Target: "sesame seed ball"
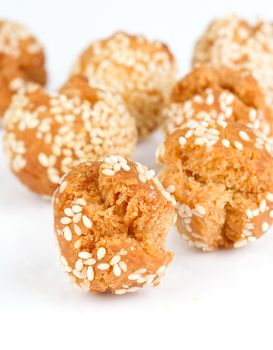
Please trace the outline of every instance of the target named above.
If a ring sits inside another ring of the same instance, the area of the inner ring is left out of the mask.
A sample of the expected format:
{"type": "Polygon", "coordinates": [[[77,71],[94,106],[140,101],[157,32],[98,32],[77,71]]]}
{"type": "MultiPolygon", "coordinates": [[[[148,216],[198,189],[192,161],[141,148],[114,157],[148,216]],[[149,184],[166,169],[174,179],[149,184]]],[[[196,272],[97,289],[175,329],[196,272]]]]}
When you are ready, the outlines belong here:
{"type": "Polygon", "coordinates": [[[231,69],[222,68],[218,69],[206,67],[200,67],[194,69],[176,84],[173,90],[171,98],[169,103],[163,111],[165,122],[164,129],[166,133],[169,133],[191,119],[208,121],[213,120],[233,122],[239,122],[262,132],[268,136],[273,136],[273,111],[266,105],[264,93],[255,79],[250,75],[246,75],[231,69]]]}
{"type": "Polygon", "coordinates": [[[140,288],[147,286],[157,286],[167,267],[172,260],[173,254],[165,250],[165,241],[166,233],[176,218],[174,202],[170,194],[165,191],[159,181],[154,175],[154,171],[150,170],[138,163],[132,162],[120,156],[109,156],[99,161],[85,162],[72,168],[62,179],[59,187],[54,194],[53,199],[55,233],[60,251],[60,259],[64,269],[70,276],[73,282],[85,290],[92,292],[108,292],[118,294],[135,291],[140,288]]]}
{"type": "Polygon", "coordinates": [[[158,161],[165,165],[159,176],[163,185],[176,199],[178,212],[177,227],[181,235],[190,244],[206,251],[221,248],[237,248],[254,241],[266,232],[272,223],[273,217],[273,160],[272,145],[263,134],[238,123],[192,121],[186,123],[167,136],[165,141],[158,150],[158,161]]]}
{"type": "Polygon", "coordinates": [[[264,90],[267,98],[267,103],[272,106],[273,102],[273,25],[259,20],[254,24],[249,23],[235,15],[230,15],[223,18],[214,20],[199,39],[196,45],[193,56],[193,66],[209,65],[217,68],[224,67],[246,71],[250,71],[257,80],[264,90]]]}
{"type": "Polygon", "coordinates": [[[46,83],[45,60],[44,50],[41,45],[23,25],[5,20],[0,20],[0,89],[1,93],[0,98],[0,118],[1,118],[9,104],[14,93],[23,85],[25,81],[33,81],[43,85],[46,83]]]}
{"type": "Polygon", "coordinates": [[[61,88],[61,92],[48,94],[42,87],[36,84],[29,83],[14,95],[12,102],[5,114],[3,123],[4,131],[4,145],[11,169],[23,184],[33,191],[44,196],[51,196],[57,187],[61,177],[66,171],[78,161],[89,160],[96,160],[114,151],[126,156],[130,156],[135,146],[137,133],[134,118],[130,116],[123,102],[119,96],[93,88],[89,85],[86,78],[75,76],[61,88]]]}
{"type": "Polygon", "coordinates": [[[122,32],[118,32],[108,38],[94,42],[83,52],[77,61],[72,71],[72,74],[82,74],[88,77],[92,85],[121,94],[130,112],[136,119],[139,137],[143,138],[156,129],[162,121],[162,108],[171,91],[172,87],[175,82],[176,68],[176,63],[174,58],[167,46],[157,41],[150,41],[143,37],[130,35],[122,32]]]}

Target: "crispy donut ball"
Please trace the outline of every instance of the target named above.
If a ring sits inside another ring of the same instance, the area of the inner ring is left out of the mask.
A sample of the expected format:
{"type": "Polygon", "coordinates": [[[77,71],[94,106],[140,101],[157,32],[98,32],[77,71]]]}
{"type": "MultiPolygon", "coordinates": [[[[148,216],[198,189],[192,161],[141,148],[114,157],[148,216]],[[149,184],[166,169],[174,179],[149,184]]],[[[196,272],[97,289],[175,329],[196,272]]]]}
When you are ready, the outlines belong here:
{"type": "Polygon", "coordinates": [[[57,187],[62,175],[79,160],[96,160],[114,151],[126,156],[130,156],[135,146],[137,134],[134,118],[129,115],[120,97],[109,92],[104,92],[88,85],[87,79],[75,76],[62,88],[61,92],[48,94],[43,88],[38,85],[31,83],[22,88],[13,98],[12,102],[4,117],[4,145],[9,161],[12,170],[20,180],[24,184],[32,191],[45,196],[51,196],[57,187]]]}
{"type": "Polygon", "coordinates": [[[134,291],[145,286],[157,286],[173,256],[171,252],[165,251],[164,247],[166,234],[176,217],[173,200],[154,175],[154,171],[150,170],[138,163],[131,162],[120,156],[109,156],[102,160],[82,163],[70,170],[62,179],[60,186],[56,191],[53,198],[55,229],[56,237],[60,248],[61,260],[65,271],[69,273],[73,282],[77,284],[85,290],[93,292],[109,292],[117,294],[134,291]]]}
{"type": "Polygon", "coordinates": [[[156,129],[161,122],[162,108],[165,102],[168,97],[175,82],[176,68],[176,63],[174,58],[167,46],[159,42],[155,42],[149,41],[141,36],[135,36],[119,32],[108,38],[97,41],[91,44],[80,56],[73,69],[72,74],[82,74],[87,77],[92,85],[121,94],[130,112],[136,119],[139,136],[141,139],[156,129]]]}
{"type": "Polygon", "coordinates": [[[44,51],[41,45],[23,25],[5,20],[0,20],[0,92],[0,118],[1,118],[9,104],[14,93],[23,85],[25,81],[32,81],[43,85],[46,83],[45,58],[44,51]]]}
{"type": "Polygon", "coordinates": [[[196,66],[208,65],[216,68],[227,67],[234,69],[250,71],[260,84],[266,93],[267,101],[269,105],[273,105],[273,25],[270,23],[265,23],[260,20],[253,25],[235,15],[231,15],[221,19],[217,19],[212,22],[198,41],[193,56],[193,65],[196,66]]]}
{"type": "Polygon", "coordinates": [[[219,248],[240,247],[257,239],[269,229],[273,219],[273,167],[272,146],[264,135],[239,123],[213,122],[209,123],[204,121],[200,122],[192,120],[186,123],[179,129],[168,135],[164,143],[158,150],[158,160],[166,166],[159,175],[163,185],[176,199],[178,211],[177,227],[182,236],[192,245],[205,250],[211,250],[219,248]]]}
{"type": "Polygon", "coordinates": [[[250,127],[261,131],[269,136],[273,136],[273,111],[266,105],[264,94],[257,82],[252,76],[243,75],[237,71],[229,69],[217,69],[206,67],[194,68],[186,77],[185,77],[178,82],[174,88],[169,104],[165,108],[163,113],[165,120],[165,132],[168,133],[179,127],[190,119],[205,120],[205,121],[216,120],[232,122],[237,121],[250,127]]]}

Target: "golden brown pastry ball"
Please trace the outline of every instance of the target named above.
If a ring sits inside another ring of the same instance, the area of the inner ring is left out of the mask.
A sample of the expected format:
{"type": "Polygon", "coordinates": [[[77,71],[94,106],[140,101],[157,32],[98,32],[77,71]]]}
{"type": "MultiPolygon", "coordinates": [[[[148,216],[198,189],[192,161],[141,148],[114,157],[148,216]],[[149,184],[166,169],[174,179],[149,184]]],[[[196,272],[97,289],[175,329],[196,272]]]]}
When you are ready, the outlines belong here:
{"type": "Polygon", "coordinates": [[[82,163],[70,170],[62,179],[60,186],[55,193],[53,199],[55,231],[60,250],[61,260],[65,271],[69,273],[73,282],[77,284],[85,290],[93,292],[109,292],[117,294],[134,291],[145,286],[157,286],[173,256],[171,252],[165,251],[165,240],[166,234],[176,217],[173,199],[163,188],[160,182],[154,175],[154,171],[150,170],[138,163],[131,162],[120,156],[109,156],[100,161],[82,163]]]}
{"type": "Polygon", "coordinates": [[[105,92],[91,87],[85,78],[75,76],[62,88],[61,92],[48,94],[43,88],[38,85],[30,83],[23,88],[15,95],[9,108],[5,113],[3,125],[4,129],[4,145],[9,161],[12,170],[20,180],[24,184],[31,190],[42,195],[51,196],[58,185],[61,177],[77,160],[95,160],[114,151],[126,156],[130,156],[135,146],[137,134],[134,118],[128,113],[120,97],[109,92],[105,92]]]}
{"type": "Polygon", "coordinates": [[[46,82],[45,59],[44,51],[41,45],[23,25],[5,20],[0,20],[0,92],[0,118],[1,118],[9,104],[14,93],[27,81],[32,81],[44,85],[46,82]]]}
{"type": "Polygon", "coordinates": [[[175,82],[176,68],[175,60],[167,46],[157,41],[153,42],[141,36],[135,36],[119,32],[106,39],[100,40],[93,43],[83,52],[77,61],[73,69],[72,74],[82,74],[86,76],[92,85],[121,94],[130,112],[136,119],[139,136],[142,138],[157,128],[161,122],[161,112],[165,102],[168,97],[175,82]]]}
{"type": "Polygon", "coordinates": [[[177,202],[178,215],[177,226],[180,233],[191,244],[206,251],[219,248],[240,247],[257,239],[269,229],[273,219],[273,168],[272,145],[264,135],[239,123],[214,122],[198,121],[191,120],[168,136],[158,151],[158,159],[165,166],[160,175],[163,186],[173,195],[177,202]]]}
{"type": "Polygon", "coordinates": [[[169,133],[191,119],[210,121],[211,120],[216,120],[232,122],[236,121],[263,132],[269,136],[273,136],[273,112],[266,104],[264,94],[257,82],[252,76],[243,74],[237,71],[223,68],[219,69],[204,67],[194,69],[185,77],[178,82],[175,86],[169,103],[164,110],[163,114],[165,121],[165,132],[169,133]]]}
{"type": "Polygon", "coordinates": [[[235,15],[230,15],[221,19],[217,19],[212,22],[198,41],[193,56],[193,65],[196,66],[208,65],[216,68],[227,67],[240,70],[250,71],[265,91],[267,99],[267,103],[272,106],[273,104],[273,25],[270,23],[266,23],[260,20],[253,25],[235,15]]]}

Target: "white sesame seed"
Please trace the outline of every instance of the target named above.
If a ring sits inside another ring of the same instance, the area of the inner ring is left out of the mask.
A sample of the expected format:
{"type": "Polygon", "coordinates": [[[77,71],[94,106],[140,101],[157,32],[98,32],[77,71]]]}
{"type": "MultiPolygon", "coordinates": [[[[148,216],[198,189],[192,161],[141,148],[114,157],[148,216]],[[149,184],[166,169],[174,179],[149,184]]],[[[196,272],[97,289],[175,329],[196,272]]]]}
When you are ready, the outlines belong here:
{"type": "Polygon", "coordinates": [[[110,265],[114,265],[120,262],[121,259],[120,255],[116,255],[111,259],[110,264],[110,265]]]}
{"type": "Polygon", "coordinates": [[[138,274],[143,274],[148,271],[147,270],[146,268],[145,268],[141,268],[137,270],[133,273],[138,274]]]}
{"type": "Polygon", "coordinates": [[[186,144],[187,140],[186,138],[181,136],[180,138],[179,136],[179,143],[182,147],[183,146],[186,144]]]}
{"type": "Polygon", "coordinates": [[[247,240],[245,239],[237,241],[233,244],[234,249],[235,248],[239,248],[245,246],[247,244],[247,240]]]}
{"type": "Polygon", "coordinates": [[[263,222],[262,225],[262,232],[266,232],[269,228],[270,226],[267,222],[263,222]]]}
{"type": "Polygon", "coordinates": [[[126,290],[129,292],[134,292],[138,290],[140,288],[138,287],[130,287],[130,288],[126,290]]]}
{"type": "Polygon", "coordinates": [[[91,258],[89,259],[88,259],[84,261],[84,265],[92,266],[93,265],[96,263],[96,259],[92,258],[91,258]]]}
{"type": "Polygon", "coordinates": [[[243,151],[243,147],[242,143],[238,142],[240,141],[235,141],[234,144],[237,149],[241,151],[242,149],[243,151]]]}
{"type": "Polygon", "coordinates": [[[206,215],[206,209],[201,205],[197,204],[195,207],[196,210],[202,215],[206,215]]]}
{"type": "Polygon", "coordinates": [[[164,265],[163,265],[157,269],[156,274],[159,276],[165,275],[164,274],[166,270],[166,266],[164,265]]]}
{"type": "Polygon", "coordinates": [[[136,280],[142,276],[139,274],[138,274],[133,273],[129,275],[128,278],[130,280],[136,280]]]}
{"type": "Polygon", "coordinates": [[[81,233],[81,229],[79,225],[75,224],[74,225],[74,230],[77,235],[80,236],[82,232],[81,233]]]}
{"type": "Polygon", "coordinates": [[[84,251],[80,251],[82,252],[79,252],[78,256],[83,259],[88,259],[92,257],[92,254],[90,252],[84,251]]]}
{"type": "Polygon", "coordinates": [[[128,291],[125,289],[119,289],[115,291],[115,294],[120,295],[124,294],[128,291]]]}
{"type": "Polygon", "coordinates": [[[102,264],[98,264],[97,267],[99,270],[105,270],[109,269],[109,266],[111,266],[107,263],[100,263],[102,264]]]}
{"type": "Polygon", "coordinates": [[[121,270],[118,264],[115,264],[113,268],[113,272],[116,277],[119,277],[121,274],[121,270]]]}
{"type": "Polygon", "coordinates": [[[72,239],[72,233],[69,227],[67,226],[63,229],[64,237],[67,241],[71,241],[72,239]]]}
{"type": "Polygon", "coordinates": [[[174,192],[176,187],[174,186],[176,185],[171,185],[167,187],[166,190],[167,192],[172,193],[174,192]]]}
{"type": "Polygon", "coordinates": [[[79,199],[74,200],[74,202],[83,206],[86,206],[87,204],[85,200],[81,198],[77,198],[79,199]]]}
{"type": "Polygon", "coordinates": [[[80,213],[82,211],[82,207],[78,205],[73,205],[72,207],[72,211],[75,213],[80,213]]]}
{"type": "Polygon", "coordinates": [[[273,211],[272,209],[269,213],[269,217],[272,218],[273,218],[273,211]]]}
{"type": "Polygon", "coordinates": [[[62,217],[60,221],[62,223],[60,224],[66,225],[71,223],[72,222],[71,218],[67,217],[62,217]]]}
{"type": "Polygon", "coordinates": [[[75,264],[75,268],[77,271],[81,271],[83,268],[83,263],[82,259],[78,259],[75,264]]]}
{"type": "Polygon", "coordinates": [[[79,214],[75,214],[73,217],[73,223],[77,224],[78,223],[80,222],[82,217],[82,213],[77,213],[79,214]]]}
{"type": "Polygon", "coordinates": [[[242,140],[246,141],[250,141],[250,137],[249,136],[245,131],[241,130],[239,133],[239,137],[240,136],[242,140]]]}
{"type": "Polygon", "coordinates": [[[81,238],[79,239],[76,241],[75,240],[74,247],[75,249],[79,249],[81,247],[82,239],[81,238]]]}
{"type": "Polygon", "coordinates": [[[92,225],[93,225],[91,220],[85,215],[83,215],[82,218],[83,223],[85,227],[90,229],[91,227],[92,229],[92,225]]]}
{"type": "Polygon", "coordinates": [[[273,193],[267,193],[266,197],[268,201],[273,202],[273,193]]]}
{"type": "Polygon", "coordinates": [[[259,209],[261,213],[264,213],[266,210],[267,204],[265,199],[263,199],[260,204],[259,209]]]}
{"type": "Polygon", "coordinates": [[[92,266],[88,266],[87,271],[87,278],[89,281],[93,281],[94,277],[94,270],[92,266]]]}
{"type": "Polygon", "coordinates": [[[100,247],[97,252],[97,256],[98,260],[100,260],[104,258],[106,254],[106,249],[104,247],[100,247]]]}
{"type": "Polygon", "coordinates": [[[65,207],[64,212],[66,216],[71,216],[71,218],[74,214],[71,208],[66,208],[65,207]]]}
{"type": "Polygon", "coordinates": [[[38,156],[39,163],[43,166],[46,167],[50,166],[49,165],[48,157],[43,153],[40,153],[38,156]]]}
{"type": "Polygon", "coordinates": [[[103,174],[107,176],[112,176],[116,173],[112,170],[110,169],[104,169],[102,170],[102,174],[103,174]]]}
{"type": "Polygon", "coordinates": [[[144,174],[140,173],[138,176],[139,180],[144,183],[146,183],[146,178],[144,174]]]}
{"type": "Polygon", "coordinates": [[[259,208],[252,210],[252,213],[254,217],[258,216],[259,214],[259,208]]]}
{"type": "Polygon", "coordinates": [[[123,272],[127,272],[127,264],[125,262],[121,261],[120,260],[119,265],[120,267],[123,272]]]}

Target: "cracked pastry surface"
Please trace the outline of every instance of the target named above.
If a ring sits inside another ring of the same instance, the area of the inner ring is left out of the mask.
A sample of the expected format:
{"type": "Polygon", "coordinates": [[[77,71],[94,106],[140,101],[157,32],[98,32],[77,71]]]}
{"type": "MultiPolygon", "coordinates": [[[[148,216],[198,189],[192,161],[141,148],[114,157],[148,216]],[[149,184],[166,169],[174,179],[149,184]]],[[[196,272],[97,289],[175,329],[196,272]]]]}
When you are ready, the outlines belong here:
{"type": "Polygon", "coordinates": [[[268,136],[273,136],[273,114],[272,109],[267,106],[264,93],[257,82],[253,77],[231,69],[224,68],[218,69],[207,67],[194,68],[194,69],[176,84],[173,90],[170,101],[163,112],[165,122],[164,129],[165,133],[169,133],[191,119],[210,121],[215,120],[233,122],[239,122],[262,132],[268,136]]]}
{"type": "Polygon", "coordinates": [[[123,98],[131,114],[135,117],[137,125],[139,137],[143,138],[156,129],[162,121],[162,109],[168,97],[175,82],[176,70],[176,63],[172,54],[166,45],[157,41],[150,41],[141,36],[135,36],[122,32],[117,32],[108,38],[96,41],[89,46],[79,57],[72,71],[72,74],[84,74],[89,80],[91,85],[120,94],[123,98]]]}
{"type": "Polygon", "coordinates": [[[46,83],[45,56],[43,48],[36,38],[21,24],[5,20],[0,20],[0,89],[1,93],[0,98],[0,119],[8,106],[14,93],[28,81],[33,81],[43,85],[46,83]]]}
{"type": "Polygon", "coordinates": [[[273,168],[272,145],[264,135],[239,123],[227,123],[223,121],[211,122],[191,120],[167,136],[165,141],[158,150],[158,161],[165,166],[159,176],[163,185],[176,199],[178,212],[177,227],[182,236],[192,245],[205,250],[211,250],[219,248],[240,247],[257,239],[269,229],[273,219],[273,168]]]}
{"type": "Polygon", "coordinates": [[[23,184],[33,191],[44,196],[51,196],[57,187],[61,177],[75,162],[89,159],[94,160],[113,152],[126,156],[131,156],[136,142],[137,133],[134,118],[130,116],[120,97],[111,93],[92,88],[84,77],[73,76],[57,93],[47,93],[40,85],[29,83],[14,96],[11,104],[5,114],[3,122],[4,134],[4,145],[11,169],[23,184]]]}
{"type": "Polygon", "coordinates": [[[208,27],[197,43],[193,55],[193,66],[201,66],[208,65],[217,68],[226,67],[250,72],[257,80],[263,89],[266,95],[266,102],[272,106],[273,102],[273,24],[259,20],[252,24],[243,19],[235,15],[230,15],[223,18],[214,20],[208,27]]]}
{"type": "Polygon", "coordinates": [[[122,294],[133,291],[146,286],[157,286],[167,267],[172,260],[173,254],[165,250],[165,240],[166,234],[176,217],[173,199],[164,189],[154,174],[154,170],[149,170],[140,164],[132,162],[120,156],[109,156],[100,161],[84,162],[72,168],[62,179],[60,186],[56,191],[53,197],[54,218],[55,232],[61,255],[60,259],[64,269],[70,276],[72,281],[85,290],[93,292],[109,292],[117,294],[122,294]]]}

